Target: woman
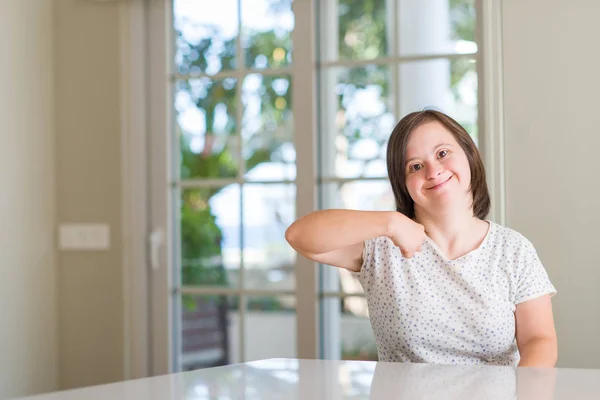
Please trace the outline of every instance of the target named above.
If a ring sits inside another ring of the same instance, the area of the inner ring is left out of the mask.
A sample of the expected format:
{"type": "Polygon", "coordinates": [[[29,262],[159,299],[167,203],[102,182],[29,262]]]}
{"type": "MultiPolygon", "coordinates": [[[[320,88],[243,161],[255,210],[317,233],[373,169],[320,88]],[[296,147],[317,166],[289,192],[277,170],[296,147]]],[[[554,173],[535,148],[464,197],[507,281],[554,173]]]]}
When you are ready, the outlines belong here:
{"type": "Polygon", "coordinates": [[[295,221],[286,232],[286,239],[297,252],[312,260],[352,271],[364,288],[380,361],[416,362],[471,365],[475,364],[554,367],[557,357],[557,343],[550,297],[556,292],[531,243],[518,232],[486,220],[490,203],[483,164],[478,149],[464,128],[449,116],[433,110],[410,113],[400,121],[391,134],[387,150],[388,174],[396,201],[397,211],[385,212],[345,210],[326,210],[314,212],[295,221]]]}

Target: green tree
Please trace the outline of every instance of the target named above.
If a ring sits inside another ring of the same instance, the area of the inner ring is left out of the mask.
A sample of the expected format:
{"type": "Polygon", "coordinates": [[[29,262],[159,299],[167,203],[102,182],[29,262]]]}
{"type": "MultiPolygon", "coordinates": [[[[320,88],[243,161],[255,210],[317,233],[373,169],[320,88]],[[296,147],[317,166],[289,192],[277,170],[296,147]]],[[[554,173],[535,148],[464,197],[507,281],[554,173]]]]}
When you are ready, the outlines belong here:
{"type": "MultiPolygon", "coordinates": [[[[255,76],[260,82],[260,88],[243,90],[242,98],[259,103],[259,114],[262,121],[257,132],[246,138],[241,138],[237,132],[238,117],[237,88],[244,85],[236,85],[235,79],[212,80],[207,77],[178,82],[177,89],[188,92],[194,104],[203,113],[206,129],[203,146],[199,152],[194,147],[194,136],[186,134],[177,128],[180,151],[180,179],[192,178],[197,179],[232,177],[238,176],[240,168],[239,145],[243,146],[243,155],[246,172],[265,161],[282,161],[278,150],[289,138],[280,132],[282,126],[291,119],[291,79],[287,76],[255,76]]],[[[181,281],[183,285],[227,285],[227,277],[221,261],[223,233],[217,224],[210,203],[211,198],[219,192],[221,188],[186,190],[181,195],[181,241],[182,265],[181,281]]],[[[176,59],[177,68],[181,74],[192,74],[212,69],[231,70],[241,61],[236,58],[237,38],[225,38],[218,26],[209,26],[210,35],[195,42],[187,41],[181,29],[176,29],[178,53],[176,59]]],[[[245,29],[242,33],[245,45],[243,61],[247,68],[259,68],[264,64],[274,67],[284,66],[290,62],[291,39],[289,33],[245,29]]],[[[279,0],[270,5],[273,12],[290,7],[287,0],[279,0]]],[[[193,307],[196,301],[191,297],[183,296],[185,306],[193,307]]]]}

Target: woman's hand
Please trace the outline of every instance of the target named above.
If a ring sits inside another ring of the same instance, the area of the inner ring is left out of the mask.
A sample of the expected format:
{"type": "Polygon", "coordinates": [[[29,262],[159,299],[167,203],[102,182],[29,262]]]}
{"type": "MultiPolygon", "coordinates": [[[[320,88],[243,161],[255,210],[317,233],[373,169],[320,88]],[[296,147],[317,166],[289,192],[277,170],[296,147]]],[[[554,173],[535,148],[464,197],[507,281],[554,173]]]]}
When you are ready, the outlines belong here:
{"type": "Polygon", "coordinates": [[[389,229],[388,237],[391,239],[395,246],[399,247],[404,258],[411,258],[416,252],[421,250],[421,246],[427,237],[425,231],[424,226],[416,222],[400,213],[397,213],[396,217],[391,219],[389,229]]]}

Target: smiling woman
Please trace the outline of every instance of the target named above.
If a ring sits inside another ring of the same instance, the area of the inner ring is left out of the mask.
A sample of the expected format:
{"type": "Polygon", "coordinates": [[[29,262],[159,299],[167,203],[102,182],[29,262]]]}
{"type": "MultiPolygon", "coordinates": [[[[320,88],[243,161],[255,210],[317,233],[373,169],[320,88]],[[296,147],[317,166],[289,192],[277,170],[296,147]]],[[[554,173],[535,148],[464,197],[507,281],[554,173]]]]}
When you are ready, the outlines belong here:
{"type": "Polygon", "coordinates": [[[338,210],[317,211],[298,220],[287,229],[286,238],[299,253],[315,261],[350,270],[363,286],[369,309],[369,317],[377,340],[379,361],[420,362],[442,364],[536,366],[553,367],[558,353],[550,297],[556,292],[532,244],[518,232],[485,219],[490,207],[484,168],[477,147],[464,129],[450,117],[437,111],[427,110],[407,114],[391,133],[387,151],[388,172],[396,200],[397,212],[338,210]]]}
{"type": "MultiPolygon", "coordinates": [[[[451,118],[440,112],[432,110],[408,114],[403,120],[403,124],[398,124],[391,135],[387,150],[388,175],[396,200],[396,210],[414,219],[415,213],[415,200],[413,196],[419,196],[419,185],[429,188],[452,176],[456,177],[465,193],[471,191],[473,198],[473,209],[476,216],[484,219],[491,208],[484,167],[479,151],[472,138],[463,127],[451,118]]],[[[460,195],[458,199],[466,199],[460,195]]]]}

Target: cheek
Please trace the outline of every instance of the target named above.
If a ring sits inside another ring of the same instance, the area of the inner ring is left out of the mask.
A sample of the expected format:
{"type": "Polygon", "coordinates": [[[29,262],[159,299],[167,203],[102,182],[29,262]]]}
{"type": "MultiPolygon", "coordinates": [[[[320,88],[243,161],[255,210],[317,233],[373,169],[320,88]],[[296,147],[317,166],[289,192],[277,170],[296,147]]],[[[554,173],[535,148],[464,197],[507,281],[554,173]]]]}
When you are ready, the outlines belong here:
{"type": "Polygon", "coordinates": [[[467,158],[465,156],[461,157],[458,157],[452,160],[451,167],[455,172],[459,174],[460,178],[464,181],[470,182],[471,177],[470,166],[467,158]]]}
{"type": "Polygon", "coordinates": [[[419,180],[418,175],[413,174],[413,175],[408,176],[405,181],[405,184],[409,193],[414,200],[414,197],[415,193],[418,193],[418,189],[420,185],[420,181],[419,180]]]}
{"type": "Polygon", "coordinates": [[[470,184],[471,179],[471,175],[470,166],[468,162],[469,161],[465,159],[465,162],[463,166],[462,167],[463,171],[463,175],[470,184]]]}

